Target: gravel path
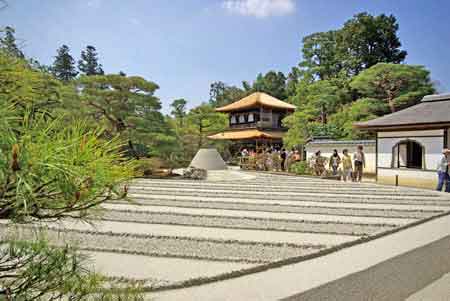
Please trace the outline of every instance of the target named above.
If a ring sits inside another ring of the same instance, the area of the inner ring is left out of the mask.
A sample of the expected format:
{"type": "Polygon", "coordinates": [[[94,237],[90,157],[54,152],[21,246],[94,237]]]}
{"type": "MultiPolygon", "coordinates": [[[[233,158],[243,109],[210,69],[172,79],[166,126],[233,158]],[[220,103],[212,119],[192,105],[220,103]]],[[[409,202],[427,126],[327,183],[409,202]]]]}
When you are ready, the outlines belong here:
{"type": "Polygon", "coordinates": [[[174,225],[152,224],[136,223],[112,221],[95,221],[92,225],[84,222],[76,221],[63,221],[65,222],[47,223],[45,225],[53,228],[64,229],[71,229],[81,231],[93,231],[101,233],[122,233],[142,235],[150,235],[156,237],[161,237],[165,236],[198,239],[219,241],[218,240],[228,241],[264,243],[287,244],[302,246],[303,245],[325,245],[332,246],[356,240],[358,237],[347,235],[340,235],[292,232],[279,232],[263,230],[241,230],[237,231],[233,229],[213,228],[193,226],[180,226],[174,225]]]}
{"type": "Polygon", "coordinates": [[[216,262],[212,261],[172,258],[155,257],[138,255],[122,254],[107,252],[99,252],[85,251],[84,253],[88,255],[91,260],[96,270],[110,277],[125,277],[140,280],[153,278],[167,283],[171,283],[188,280],[200,277],[210,277],[215,275],[248,268],[255,266],[251,264],[228,262],[216,262]]]}
{"type": "MultiPolygon", "coordinates": [[[[238,181],[222,181],[218,174],[214,181],[159,180],[137,179],[130,184],[128,196],[133,202],[123,201],[103,204],[104,209],[103,215],[92,217],[90,222],[94,225],[69,221],[35,225],[46,231],[46,235],[52,244],[60,246],[66,243],[74,244],[90,254],[96,267],[109,276],[143,280],[147,290],[181,287],[226,279],[308,259],[394,231],[399,228],[442,214],[450,210],[450,196],[438,192],[370,184],[344,183],[313,178],[303,178],[252,173],[244,176],[238,181]]],[[[0,240],[7,235],[18,235],[25,239],[36,239],[36,229],[25,226],[16,227],[6,225],[4,221],[0,221],[0,240]]]]}
{"type": "MultiPolygon", "coordinates": [[[[185,200],[160,200],[152,198],[150,204],[154,205],[180,207],[193,208],[228,209],[239,210],[274,212],[299,213],[310,214],[322,214],[348,216],[377,217],[400,218],[426,218],[441,212],[441,210],[436,211],[412,210],[383,209],[345,208],[328,207],[320,206],[302,206],[298,203],[294,205],[278,204],[267,204],[248,202],[245,200],[231,202],[227,201],[207,201],[185,200]]],[[[139,202],[148,203],[148,199],[145,194],[130,194],[130,197],[139,202]]]]}
{"type": "Polygon", "coordinates": [[[323,222],[319,221],[313,222],[283,219],[277,219],[250,217],[237,217],[221,215],[214,216],[186,214],[182,213],[172,213],[145,211],[136,210],[134,206],[114,204],[106,204],[103,206],[112,210],[105,211],[101,218],[108,220],[119,221],[125,221],[155,224],[163,224],[184,225],[225,228],[237,229],[270,230],[313,233],[321,233],[362,236],[366,236],[393,229],[396,226],[384,225],[370,225],[346,223],[323,222]]]}
{"type": "Polygon", "coordinates": [[[375,209],[384,210],[389,209],[411,211],[445,211],[450,210],[450,202],[446,203],[442,206],[430,204],[426,202],[422,204],[418,202],[411,204],[383,203],[359,203],[319,201],[309,201],[301,199],[286,200],[272,199],[264,199],[242,198],[216,197],[198,196],[194,197],[181,195],[147,194],[144,194],[146,199],[151,200],[176,200],[199,201],[208,202],[208,201],[237,203],[241,202],[257,204],[264,204],[268,205],[272,204],[285,205],[289,205],[309,207],[345,208],[366,209],[375,209]]]}
{"type": "MultiPolygon", "coordinates": [[[[219,240],[179,237],[159,236],[104,232],[69,230],[63,230],[56,228],[45,228],[46,237],[53,245],[62,246],[67,243],[77,245],[81,250],[100,251],[153,256],[198,259],[251,263],[268,263],[274,261],[284,260],[289,258],[305,256],[323,250],[325,246],[316,246],[306,245],[302,246],[285,243],[248,242],[232,240],[219,240]]],[[[22,228],[16,234],[17,229],[1,224],[0,238],[4,235],[17,235],[23,239],[36,239],[36,229],[28,227],[22,228]]]]}
{"type": "Polygon", "coordinates": [[[129,191],[131,195],[136,193],[141,194],[150,194],[181,195],[195,197],[215,197],[238,198],[242,198],[276,200],[295,200],[318,201],[322,201],[344,203],[364,203],[397,204],[426,204],[442,206],[450,206],[450,201],[444,197],[428,196],[411,196],[395,195],[388,197],[383,195],[361,194],[341,194],[337,195],[332,193],[326,193],[288,192],[267,192],[257,191],[253,192],[241,190],[232,191],[230,190],[216,190],[188,188],[172,188],[147,187],[137,190],[133,188],[129,191]]]}
{"type": "Polygon", "coordinates": [[[161,181],[148,183],[142,181],[134,183],[133,188],[137,190],[154,187],[159,188],[175,188],[186,187],[200,189],[221,189],[226,190],[263,191],[294,192],[311,192],[316,193],[318,184],[329,193],[341,194],[356,193],[356,194],[369,193],[375,195],[384,195],[391,196],[392,194],[396,194],[406,196],[423,196],[430,197],[430,196],[440,197],[440,195],[424,191],[413,191],[402,188],[384,188],[359,185],[360,184],[352,186],[344,183],[342,185],[338,182],[334,185],[324,185],[313,183],[304,184],[302,183],[295,183],[295,185],[287,185],[280,183],[276,184],[256,183],[240,184],[242,183],[216,183],[198,182],[174,183],[161,181]]]}
{"type": "Polygon", "coordinates": [[[168,212],[194,214],[209,215],[215,215],[238,216],[245,217],[245,216],[265,218],[270,218],[311,221],[339,222],[365,224],[402,225],[414,222],[416,219],[405,218],[375,217],[345,216],[326,214],[308,214],[284,212],[256,211],[247,210],[243,209],[239,210],[235,209],[229,209],[211,208],[206,205],[197,207],[174,206],[175,204],[156,205],[152,202],[139,201],[138,204],[145,205],[143,206],[129,205],[136,207],[144,207],[144,209],[155,212],[168,212]]]}

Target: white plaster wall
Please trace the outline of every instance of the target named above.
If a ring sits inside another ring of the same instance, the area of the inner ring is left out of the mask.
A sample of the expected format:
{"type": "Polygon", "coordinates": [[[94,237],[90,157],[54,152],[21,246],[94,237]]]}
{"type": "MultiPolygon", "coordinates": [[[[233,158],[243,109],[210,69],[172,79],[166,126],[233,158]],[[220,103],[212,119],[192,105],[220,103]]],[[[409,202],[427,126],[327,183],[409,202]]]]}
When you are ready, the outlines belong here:
{"type": "MultiPolygon", "coordinates": [[[[353,153],[356,152],[357,145],[351,144],[345,145],[347,144],[340,144],[338,145],[326,145],[306,146],[307,159],[309,160],[315,153],[316,151],[320,150],[323,156],[329,158],[332,154],[334,149],[338,150],[340,156],[342,157],[342,149],[348,149],[350,155],[353,157],[353,153]]],[[[364,151],[366,158],[366,166],[363,172],[370,173],[375,173],[376,160],[375,145],[371,146],[372,145],[364,145],[364,151]]]]}
{"type": "Polygon", "coordinates": [[[437,174],[433,172],[429,171],[424,171],[412,169],[378,169],[378,176],[381,177],[385,176],[388,177],[392,177],[399,176],[399,178],[408,177],[413,177],[418,180],[432,180],[432,181],[437,179],[437,174]]]}
{"type": "Polygon", "coordinates": [[[397,132],[382,132],[378,134],[378,167],[391,168],[392,154],[392,149],[394,145],[403,140],[408,139],[414,140],[424,146],[425,150],[425,169],[435,170],[442,155],[443,143],[443,130],[432,130],[428,131],[419,131],[397,132]],[[384,137],[393,137],[391,138],[382,138],[384,137]]]}

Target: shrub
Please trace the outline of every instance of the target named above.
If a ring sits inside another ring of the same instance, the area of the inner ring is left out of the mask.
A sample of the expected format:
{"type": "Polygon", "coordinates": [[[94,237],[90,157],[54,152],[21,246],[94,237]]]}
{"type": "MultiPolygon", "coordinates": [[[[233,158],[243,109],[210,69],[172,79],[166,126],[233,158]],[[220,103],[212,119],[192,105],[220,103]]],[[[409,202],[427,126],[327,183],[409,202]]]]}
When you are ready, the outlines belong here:
{"type": "Polygon", "coordinates": [[[299,175],[308,175],[312,174],[312,171],[309,165],[306,161],[302,161],[293,164],[289,167],[289,171],[299,175]]]}

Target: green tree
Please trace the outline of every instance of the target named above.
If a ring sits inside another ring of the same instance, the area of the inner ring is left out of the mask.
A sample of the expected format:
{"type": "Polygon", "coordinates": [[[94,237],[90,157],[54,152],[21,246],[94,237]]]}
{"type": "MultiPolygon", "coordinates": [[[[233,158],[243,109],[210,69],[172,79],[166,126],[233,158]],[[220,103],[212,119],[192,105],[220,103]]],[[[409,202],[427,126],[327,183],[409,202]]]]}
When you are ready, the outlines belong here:
{"type": "Polygon", "coordinates": [[[159,87],[154,83],[137,76],[124,76],[117,74],[108,74],[110,75],[80,76],[79,83],[82,88],[80,94],[82,103],[89,108],[90,115],[100,124],[104,125],[108,136],[120,135],[123,139],[127,140],[132,152],[134,148],[133,144],[142,144],[152,148],[152,152],[157,152],[158,146],[162,145],[161,139],[166,143],[167,135],[172,135],[163,115],[160,113],[161,105],[159,99],[153,94],[159,87]]]}
{"type": "Polygon", "coordinates": [[[343,63],[338,56],[337,43],[337,39],[338,31],[328,31],[326,32],[320,32],[309,35],[303,38],[303,45],[302,52],[303,60],[300,64],[301,70],[306,70],[316,78],[322,80],[336,77],[343,68],[343,63]]]}
{"type": "Polygon", "coordinates": [[[322,80],[340,76],[342,72],[348,77],[356,75],[360,72],[378,63],[400,63],[405,59],[407,52],[400,49],[401,43],[397,34],[399,26],[395,17],[391,15],[387,16],[383,14],[375,16],[365,13],[361,13],[356,15],[345,23],[343,27],[339,29],[325,32],[317,32],[303,38],[302,56],[303,58],[299,65],[301,69],[311,74],[314,79],[322,80]]]}
{"type": "Polygon", "coordinates": [[[385,112],[393,112],[418,103],[424,95],[434,93],[434,89],[430,79],[429,72],[423,66],[419,66],[399,64],[394,64],[380,63],[362,72],[351,81],[350,86],[357,91],[361,96],[379,100],[386,107],[385,112]]]}
{"type": "Polygon", "coordinates": [[[23,58],[25,57],[23,53],[19,48],[16,42],[15,33],[15,29],[11,27],[8,26],[4,28],[3,33],[3,37],[0,37],[0,48],[8,54],[14,56],[18,58],[23,58]]]}
{"type": "Polygon", "coordinates": [[[185,116],[186,118],[186,109],[187,101],[184,99],[175,99],[171,104],[172,109],[171,113],[177,121],[178,125],[178,127],[182,128],[184,121],[185,116]]]}
{"type": "Polygon", "coordinates": [[[94,46],[88,45],[85,50],[82,50],[81,54],[81,58],[78,62],[78,67],[81,73],[82,73],[89,76],[94,75],[103,75],[104,73],[102,66],[98,61],[98,54],[96,49],[94,46]]]}
{"type": "Polygon", "coordinates": [[[245,87],[250,88],[247,92],[263,92],[268,94],[278,99],[285,100],[287,96],[286,89],[286,77],[282,72],[270,71],[264,75],[260,73],[255,80],[251,86],[247,83],[244,84],[245,87]]]}
{"type": "Polygon", "coordinates": [[[76,70],[75,64],[75,60],[73,58],[70,54],[70,50],[67,45],[63,45],[57,50],[57,54],[53,63],[51,70],[55,77],[60,80],[64,82],[68,82],[74,79],[78,74],[76,70]]]}
{"type": "Polygon", "coordinates": [[[399,27],[395,16],[391,15],[387,16],[383,14],[377,16],[373,16],[367,13],[361,13],[356,15],[350,20],[345,23],[343,27],[338,33],[337,44],[340,60],[349,74],[356,74],[379,63],[392,63],[397,64],[403,62],[408,52],[400,49],[401,43],[397,34],[399,27]]]}
{"type": "Polygon", "coordinates": [[[229,86],[219,80],[218,82],[213,82],[210,86],[210,95],[209,104],[214,107],[220,107],[239,100],[244,97],[248,95],[244,90],[239,88],[235,86],[229,86]]]}
{"type": "Polygon", "coordinates": [[[203,104],[189,111],[186,119],[187,123],[184,129],[181,133],[182,138],[182,142],[185,146],[186,150],[186,156],[193,156],[198,149],[204,147],[214,144],[214,142],[207,139],[207,136],[222,131],[227,127],[228,119],[225,114],[217,113],[211,105],[207,104],[203,104]]]}

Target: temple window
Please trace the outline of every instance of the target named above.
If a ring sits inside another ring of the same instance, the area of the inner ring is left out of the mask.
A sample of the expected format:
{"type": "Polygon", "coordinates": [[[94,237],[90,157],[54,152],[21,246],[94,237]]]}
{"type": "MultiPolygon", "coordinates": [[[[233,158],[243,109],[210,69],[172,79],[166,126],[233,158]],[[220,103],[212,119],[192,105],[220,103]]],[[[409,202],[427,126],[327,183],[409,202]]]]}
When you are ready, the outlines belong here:
{"type": "Polygon", "coordinates": [[[237,123],[236,116],[235,115],[231,115],[230,122],[230,124],[236,124],[237,123]]]}
{"type": "Polygon", "coordinates": [[[245,116],[246,115],[243,114],[239,115],[239,123],[245,123],[246,121],[245,120],[245,116]]]}
{"type": "Polygon", "coordinates": [[[251,123],[249,122],[254,122],[255,121],[254,114],[255,113],[249,113],[248,118],[248,122],[251,123]]]}

